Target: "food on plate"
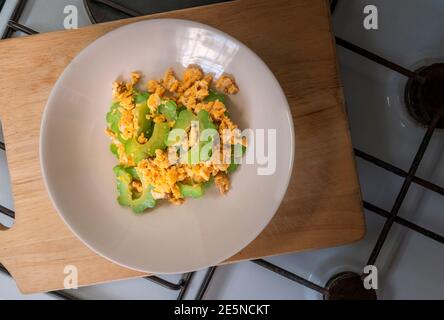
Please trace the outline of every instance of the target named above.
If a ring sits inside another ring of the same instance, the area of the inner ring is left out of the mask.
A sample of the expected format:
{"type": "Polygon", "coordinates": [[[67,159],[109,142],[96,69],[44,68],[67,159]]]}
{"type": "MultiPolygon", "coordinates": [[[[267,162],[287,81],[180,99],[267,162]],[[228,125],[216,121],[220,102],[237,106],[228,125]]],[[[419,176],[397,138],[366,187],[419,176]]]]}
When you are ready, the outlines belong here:
{"type": "Polygon", "coordinates": [[[144,89],[139,88],[142,76],[139,72],[132,72],[130,81],[116,81],[113,85],[113,102],[106,116],[107,126],[106,132],[111,139],[110,151],[117,157],[119,163],[114,169],[117,180],[118,201],[120,205],[132,208],[135,213],[141,213],[150,208],[154,208],[157,200],[165,199],[175,204],[182,204],[186,198],[200,198],[211,185],[215,184],[223,195],[230,189],[229,175],[237,169],[239,161],[247,146],[247,140],[241,136],[239,128],[230,117],[227,109],[228,95],[236,94],[240,91],[233,76],[223,75],[216,80],[209,74],[205,74],[199,66],[190,66],[184,70],[182,79],[179,79],[171,68],[166,71],[162,79],[147,81],[144,89]]]}

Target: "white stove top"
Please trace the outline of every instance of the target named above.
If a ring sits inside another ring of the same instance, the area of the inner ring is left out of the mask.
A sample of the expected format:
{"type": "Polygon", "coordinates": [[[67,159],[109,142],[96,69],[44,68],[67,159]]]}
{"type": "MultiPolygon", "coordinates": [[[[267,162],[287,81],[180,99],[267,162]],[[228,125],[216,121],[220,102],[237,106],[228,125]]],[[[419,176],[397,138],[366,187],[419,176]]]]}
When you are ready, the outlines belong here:
{"type": "MultiPolygon", "coordinates": [[[[425,131],[411,120],[404,109],[402,91],[406,79],[392,71],[378,65],[344,49],[338,48],[339,57],[351,127],[354,147],[408,171],[425,131]]],[[[363,9],[368,3],[362,0],[340,1],[333,18],[335,32],[338,36],[408,68],[419,66],[426,58],[434,61],[444,57],[442,41],[444,5],[440,0],[423,0],[420,7],[417,0],[373,0],[379,11],[379,31],[367,31],[362,27],[363,9]]],[[[444,299],[444,286],[440,283],[442,265],[444,265],[444,246],[415,232],[395,224],[392,229],[376,263],[380,274],[378,295],[379,299],[444,299]]],[[[205,299],[321,299],[320,294],[250,262],[218,267],[205,295],[205,299]]],[[[330,277],[342,271],[362,272],[386,219],[366,211],[367,231],[366,238],[355,244],[334,248],[275,257],[267,260],[304,278],[323,286],[330,277]]],[[[143,278],[82,288],[69,293],[80,298],[104,299],[176,299],[177,292],[163,288],[143,278]]],[[[440,234],[444,234],[444,219],[442,212],[444,197],[413,184],[398,215],[440,234]]],[[[364,200],[390,211],[403,181],[400,177],[358,158],[357,162],[364,200]]],[[[28,3],[20,21],[24,25],[41,32],[63,29],[63,8],[68,4],[75,4],[79,9],[79,26],[90,25],[81,0],[33,0],[28,3]]],[[[437,130],[416,176],[444,185],[444,146],[443,131],[437,130]]],[[[45,294],[21,296],[14,283],[8,276],[0,273],[0,299],[54,299],[52,295],[45,294]]],[[[0,150],[0,204],[13,210],[13,203],[10,189],[7,183],[8,175],[4,152],[0,150]]],[[[206,271],[201,270],[195,275],[186,298],[194,298],[206,271]]],[[[0,16],[0,33],[13,7],[16,0],[7,0],[0,16]]],[[[0,215],[0,223],[11,225],[13,221],[0,215]]],[[[164,277],[173,282],[178,282],[181,275],[164,277]]]]}

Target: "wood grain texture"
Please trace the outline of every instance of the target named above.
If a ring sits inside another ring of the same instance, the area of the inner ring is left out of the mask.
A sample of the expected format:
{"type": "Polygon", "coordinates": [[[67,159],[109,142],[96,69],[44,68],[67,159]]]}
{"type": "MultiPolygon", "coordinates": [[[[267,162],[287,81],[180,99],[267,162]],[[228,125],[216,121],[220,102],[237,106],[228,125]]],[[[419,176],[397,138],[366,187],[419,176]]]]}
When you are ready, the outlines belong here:
{"type": "Polygon", "coordinates": [[[63,70],[79,51],[103,34],[130,22],[151,18],[169,17],[195,20],[220,29],[237,38],[255,51],[273,71],[283,88],[291,106],[295,126],[297,150],[293,175],[287,194],[276,215],[263,233],[245,249],[226,262],[231,262],[291,252],[345,244],[362,238],[365,230],[360,193],[352,150],[347,119],[344,107],[330,23],[328,0],[239,0],[231,2],[97,25],[76,30],[58,32],[0,41],[0,116],[3,126],[16,210],[16,221],[12,229],[6,231],[0,230],[0,261],[12,274],[22,292],[27,293],[55,290],[63,287],[64,267],[71,264],[78,267],[80,285],[88,285],[108,281],[143,276],[143,274],[120,267],[97,255],[84,246],[67,228],[56,213],[48,197],[41,175],[39,160],[39,133],[41,116],[52,87],[63,70]]]}

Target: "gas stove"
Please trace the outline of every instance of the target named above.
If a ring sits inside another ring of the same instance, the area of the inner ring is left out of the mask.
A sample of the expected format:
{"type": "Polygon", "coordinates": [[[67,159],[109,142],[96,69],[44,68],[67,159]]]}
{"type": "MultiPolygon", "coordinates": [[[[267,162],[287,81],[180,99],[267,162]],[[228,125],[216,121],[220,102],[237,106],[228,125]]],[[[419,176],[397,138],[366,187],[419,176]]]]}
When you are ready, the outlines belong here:
{"type": "MultiPolygon", "coordinates": [[[[444,142],[442,129],[444,124],[444,91],[440,90],[444,81],[443,47],[439,40],[443,27],[442,17],[444,6],[439,0],[417,0],[375,0],[372,4],[378,9],[379,27],[376,31],[363,28],[365,1],[332,1],[332,16],[347,107],[364,202],[367,230],[365,238],[354,244],[309,252],[298,253],[224,266],[182,275],[163,276],[131,280],[39,295],[22,296],[5,270],[0,273],[0,298],[7,299],[346,299],[444,299],[444,289],[439,282],[444,261],[444,217],[440,216],[444,202],[444,142]],[[364,269],[368,265],[374,265],[378,272],[378,290],[366,290],[362,285],[364,269]]],[[[69,4],[77,7],[79,28],[93,23],[211,3],[218,1],[151,1],[149,6],[143,1],[99,0],[36,0],[32,1],[0,0],[0,33],[5,38],[63,29],[64,9],[69,4]]],[[[13,203],[4,151],[0,151],[0,224],[11,226],[14,220],[13,203]]],[[[0,149],[8,148],[0,142],[0,149]]]]}

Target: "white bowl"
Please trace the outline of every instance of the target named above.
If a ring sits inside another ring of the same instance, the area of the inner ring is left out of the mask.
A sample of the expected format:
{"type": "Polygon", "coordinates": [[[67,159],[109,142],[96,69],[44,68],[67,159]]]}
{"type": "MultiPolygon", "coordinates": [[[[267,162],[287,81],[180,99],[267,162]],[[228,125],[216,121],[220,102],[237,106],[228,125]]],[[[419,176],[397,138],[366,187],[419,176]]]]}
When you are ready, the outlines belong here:
{"type": "Polygon", "coordinates": [[[59,214],[73,232],[92,250],[118,264],[139,271],[159,273],[181,273],[214,265],[234,255],[256,238],[269,222],[280,205],[289,183],[294,157],[294,137],[292,117],[284,93],[272,73],[256,54],[234,38],[209,26],[185,20],[159,19],[139,22],[119,28],[98,39],[81,52],[70,64],[58,80],[51,94],[43,115],[40,140],[40,153],[43,176],[50,196],[59,214]],[[104,134],[105,116],[110,104],[112,83],[118,78],[127,77],[136,69],[144,73],[146,79],[161,78],[167,68],[172,66],[179,75],[189,64],[198,64],[207,72],[213,73],[217,76],[225,72],[235,76],[241,91],[238,95],[231,97],[230,112],[243,129],[277,129],[277,146],[276,169],[273,175],[261,176],[257,174],[258,165],[243,165],[232,176],[232,188],[227,196],[220,196],[214,187],[200,200],[188,200],[182,207],[164,203],[142,215],[135,215],[129,209],[120,207],[116,200],[116,182],[112,168],[117,164],[115,158],[109,151],[110,140],[104,134]]]}

